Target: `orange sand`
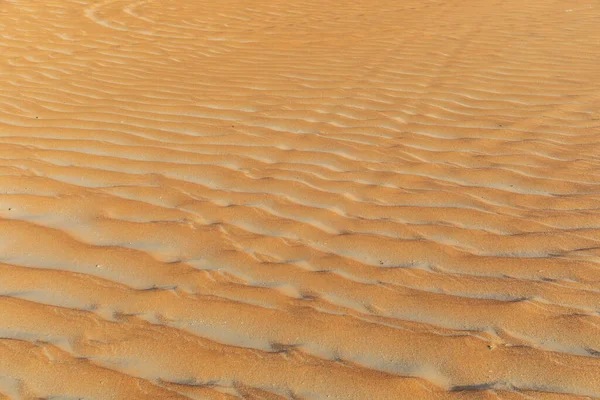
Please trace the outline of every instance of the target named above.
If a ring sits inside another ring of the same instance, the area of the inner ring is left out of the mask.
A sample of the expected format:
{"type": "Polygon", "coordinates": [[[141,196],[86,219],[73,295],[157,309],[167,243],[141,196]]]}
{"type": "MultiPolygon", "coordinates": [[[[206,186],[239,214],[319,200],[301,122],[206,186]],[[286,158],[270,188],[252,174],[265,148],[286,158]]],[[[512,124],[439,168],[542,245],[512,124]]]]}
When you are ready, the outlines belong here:
{"type": "Polygon", "coordinates": [[[249,0],[0,0],[0,399],[565,399],[600,398],[600,3],[588,0],[346,0],[249,0]]]}

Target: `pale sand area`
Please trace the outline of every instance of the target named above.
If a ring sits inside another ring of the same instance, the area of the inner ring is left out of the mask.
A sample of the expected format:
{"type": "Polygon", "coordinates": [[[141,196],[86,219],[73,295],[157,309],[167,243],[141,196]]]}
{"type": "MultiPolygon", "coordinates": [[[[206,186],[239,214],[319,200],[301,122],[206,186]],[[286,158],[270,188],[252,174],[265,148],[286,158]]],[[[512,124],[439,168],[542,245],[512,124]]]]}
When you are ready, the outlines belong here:
{"type": "Polygon", "coordinates": [[[144,0],[140,1],[0,0],[0,399],[563,399],[600,398],[600,4],[594,1],[516,0],[352,0],[335,2],[328,0],[144,0]]]}

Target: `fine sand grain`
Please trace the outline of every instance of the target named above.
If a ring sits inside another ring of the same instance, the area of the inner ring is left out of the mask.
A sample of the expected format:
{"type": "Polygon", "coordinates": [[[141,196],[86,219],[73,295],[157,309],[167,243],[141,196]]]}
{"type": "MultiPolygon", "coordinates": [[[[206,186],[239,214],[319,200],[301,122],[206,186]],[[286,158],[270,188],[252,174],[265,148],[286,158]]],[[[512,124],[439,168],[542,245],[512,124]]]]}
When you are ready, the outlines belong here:
{"type": "Polygon", "coordinates": [[[538,399],[600,398],[600,2],[588,0],[297,0],[46,0],[0,0],[0,399],[538,399]]]}

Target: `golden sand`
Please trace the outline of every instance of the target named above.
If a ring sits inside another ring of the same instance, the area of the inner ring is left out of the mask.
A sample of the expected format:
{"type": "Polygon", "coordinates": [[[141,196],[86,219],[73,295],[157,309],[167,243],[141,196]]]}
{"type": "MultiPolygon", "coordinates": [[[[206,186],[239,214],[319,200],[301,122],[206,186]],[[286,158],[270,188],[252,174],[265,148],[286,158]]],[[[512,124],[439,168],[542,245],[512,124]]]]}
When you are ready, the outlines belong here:
{"type": "Polygon", "coordinates": [[[207,0],[0,0],[0,399],[567,399],[600,397],[600,3],[588,0],[347,0],[207,0]]]}

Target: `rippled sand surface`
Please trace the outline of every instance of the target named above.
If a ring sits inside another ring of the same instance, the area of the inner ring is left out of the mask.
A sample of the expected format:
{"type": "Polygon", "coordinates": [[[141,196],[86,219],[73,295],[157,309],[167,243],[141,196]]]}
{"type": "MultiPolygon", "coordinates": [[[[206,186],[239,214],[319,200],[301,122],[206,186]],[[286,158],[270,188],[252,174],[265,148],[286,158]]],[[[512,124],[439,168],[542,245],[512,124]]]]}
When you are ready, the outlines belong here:
{"type": "Polygon", "coordinates": [[[0,15],[0,399],[575,399],[600,397],[600,3],[587,0],[402,0],[263,0],[106,0],[1,0],[0,15]]]}

